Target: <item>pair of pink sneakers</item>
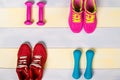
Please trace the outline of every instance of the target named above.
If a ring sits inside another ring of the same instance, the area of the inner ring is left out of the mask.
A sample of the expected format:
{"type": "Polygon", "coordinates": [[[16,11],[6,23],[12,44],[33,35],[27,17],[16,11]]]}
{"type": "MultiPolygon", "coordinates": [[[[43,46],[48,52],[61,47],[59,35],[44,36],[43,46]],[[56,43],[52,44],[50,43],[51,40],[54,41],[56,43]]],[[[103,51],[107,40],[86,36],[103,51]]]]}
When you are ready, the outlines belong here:
{"type": "Polygon", "coordinates": [[[79,33],[82,29],[84,25],[84,28],[85,32],[90,33],[94,32],[94,31],[96,28],[97,23],[96,14],[96,1],[94,0],[71,0],[70,7],[69,22],[70,29],[75,33],[79,33]]]}
{"type": "Polygon", "coordinates": [[[19,80],[41,80],[43,75],[44,68],[44,64],[45,64],[47,58],[47,54],[45,46],[41,43],[37,43],[34,48],[33,53],[32,55],[32,51],[31,48],[28,43],[25,43],[21,45],[19,49],[17,57],[18,57],[17,60],[17,64],[16,71],[18,75],[19,80]]]}

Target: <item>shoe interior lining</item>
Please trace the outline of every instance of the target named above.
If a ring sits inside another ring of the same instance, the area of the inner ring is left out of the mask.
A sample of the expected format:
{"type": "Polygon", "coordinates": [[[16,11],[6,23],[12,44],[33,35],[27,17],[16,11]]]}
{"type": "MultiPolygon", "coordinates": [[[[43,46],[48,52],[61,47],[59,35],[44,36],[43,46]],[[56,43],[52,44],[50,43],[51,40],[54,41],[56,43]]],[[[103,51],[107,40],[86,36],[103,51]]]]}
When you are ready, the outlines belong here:
{"type": "Polygon", "coordinates": [[[38,69],[34,68],[31,69],[33,76],[32,74],[32,79],[35,80],[39,77],[39,73],[38,69]]]}
{"type": "Polygon", "coordinates": [[[80,4],[80,0],[74,0],[74,3],[73,3],[75,11],[80,12],[80,8],[81,8],[80,4]]]}
{"type": "Polygon", "coordinates": [[[86,4],[86,8],[89,12],[93,13],[95,10],[94,0],[87,0],[86,4]]]}
{"type": "Polygon", "coordinates": [[[20,78],[21,76],[22,80],[25,80],[26,78],[26,76],[22,73],[24,72],[19,72],[20,74],[20,78]]]}

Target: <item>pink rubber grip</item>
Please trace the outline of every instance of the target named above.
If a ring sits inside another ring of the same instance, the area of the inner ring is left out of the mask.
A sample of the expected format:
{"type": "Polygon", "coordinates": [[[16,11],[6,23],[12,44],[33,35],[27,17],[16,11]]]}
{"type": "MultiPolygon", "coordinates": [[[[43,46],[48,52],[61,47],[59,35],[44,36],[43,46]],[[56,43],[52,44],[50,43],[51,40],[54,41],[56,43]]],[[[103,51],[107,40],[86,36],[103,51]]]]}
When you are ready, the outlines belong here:
{"type": "Polygon", "coordinates": [[[33,2],[29,1],[28,0],[25,4],[27,7],[26,20],[24,23],[24,24],[29,25],[31,25],[33,23],[31,19],[31,13],[33,2]]]}
{"type": "Polygon", "coordinates": [[[44,7],[46,3],[47,2],[38,2],[37,4],[39,8],[39,14],[38,12],[39,16],[39,21],[38,19],[37,25],[41,25],[41,26],[45,24],[44,15],[44,7]]]}

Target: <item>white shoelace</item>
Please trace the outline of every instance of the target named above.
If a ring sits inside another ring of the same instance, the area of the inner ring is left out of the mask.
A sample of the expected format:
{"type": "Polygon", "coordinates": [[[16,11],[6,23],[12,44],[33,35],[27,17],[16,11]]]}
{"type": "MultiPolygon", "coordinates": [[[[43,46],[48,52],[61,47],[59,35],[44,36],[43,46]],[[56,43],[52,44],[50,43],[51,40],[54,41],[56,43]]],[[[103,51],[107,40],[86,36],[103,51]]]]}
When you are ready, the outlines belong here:
{"type": "Polygon", "coordinates": [[[16,67],[19,68],[27,67],[27,59],[26,61],[27,56],[21,56],[18,64],[20,64],[16,67]]]}
{"type": "Polygon", "coordinates": [[[33,57],[36,59],[31,63],[31,65],[41,68],[41,65],[37,63],[41,62],[41,60],[42,56],[38,55],[37,55],[33,57]]]}

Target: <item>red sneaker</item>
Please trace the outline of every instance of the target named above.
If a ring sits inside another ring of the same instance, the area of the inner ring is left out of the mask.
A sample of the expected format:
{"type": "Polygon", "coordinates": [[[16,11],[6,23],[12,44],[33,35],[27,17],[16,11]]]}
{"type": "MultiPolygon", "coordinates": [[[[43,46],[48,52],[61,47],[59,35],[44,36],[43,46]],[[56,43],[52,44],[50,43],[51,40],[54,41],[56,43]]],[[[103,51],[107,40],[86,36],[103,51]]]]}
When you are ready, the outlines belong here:
{"type": "Polygon", "coordinates": [[[17,65],[16,70],[19,80],[29,80],[29,67],[31,60],[30,62],[31,58],[31,49],[29,45],[25,43],[24,45],[23,43],[19,49],[17,57],[18,57],[17,61],[17,65]]]}
{"type": "Polygon", "coordinates": [[[43,75],[44,64],[45,64],[47,58],[47,54],[46,49],[42,43],[37,43],[34,48],[33,53],[33,55],[32,62],[30,66],[30,80],[41,80],[43,75]]]}

